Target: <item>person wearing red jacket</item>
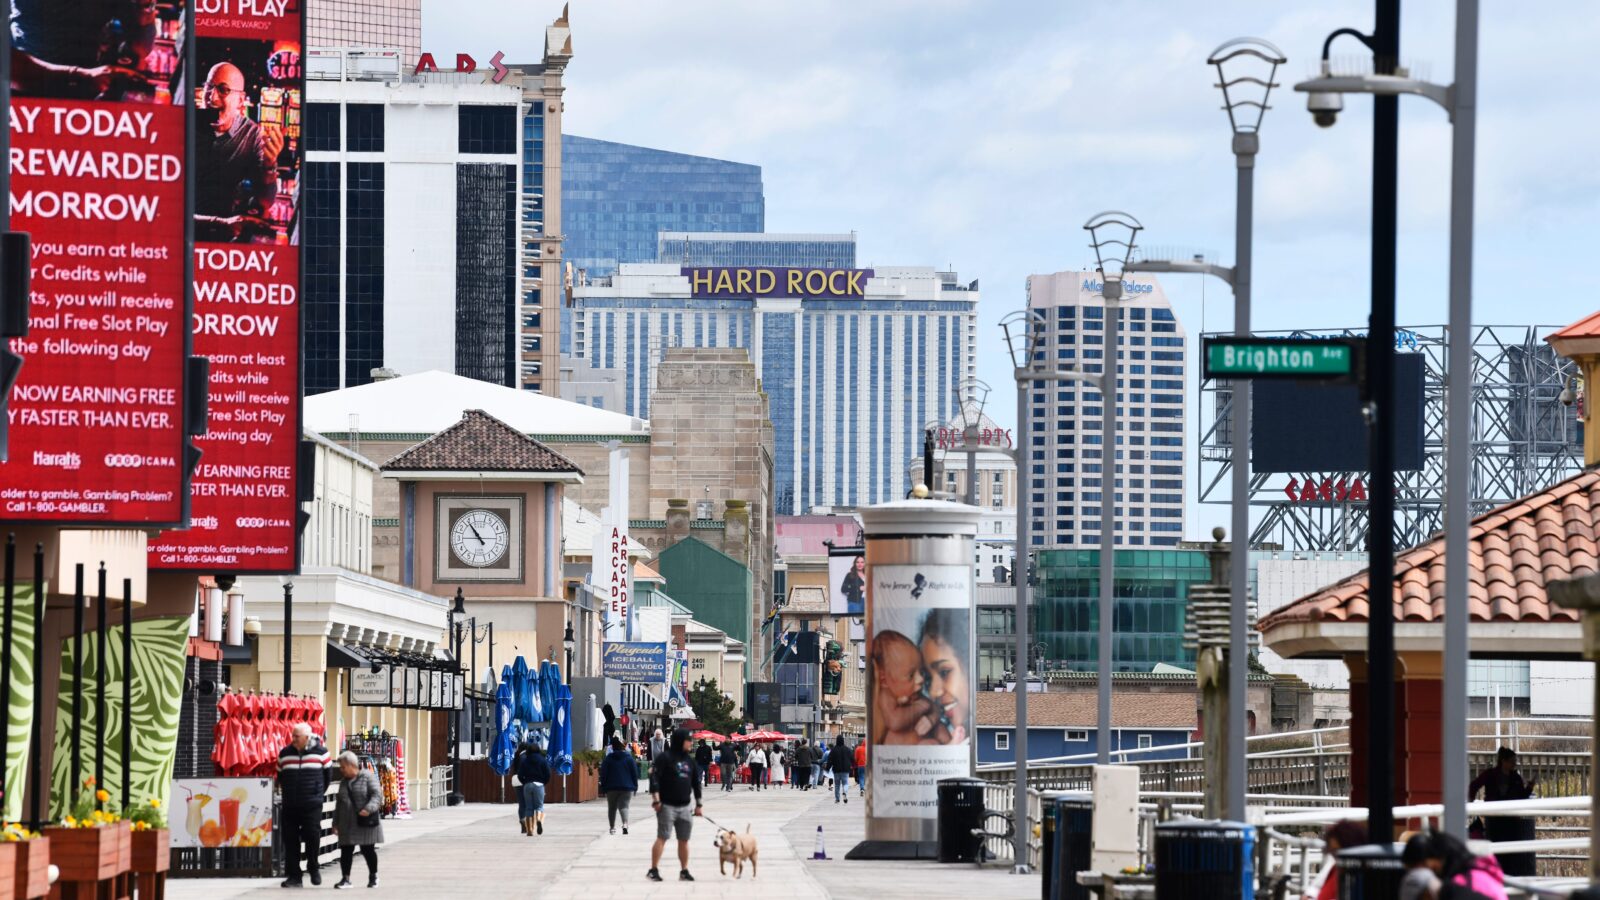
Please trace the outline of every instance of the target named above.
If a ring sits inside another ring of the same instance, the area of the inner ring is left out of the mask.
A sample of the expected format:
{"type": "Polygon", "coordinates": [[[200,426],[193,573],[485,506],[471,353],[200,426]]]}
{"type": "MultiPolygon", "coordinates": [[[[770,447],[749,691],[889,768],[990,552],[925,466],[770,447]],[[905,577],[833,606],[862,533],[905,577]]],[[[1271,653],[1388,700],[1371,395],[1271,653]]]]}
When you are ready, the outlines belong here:
{"type": "Polygon", "coordinates": [[[854,775],[860,790],[860,796],[864,797],[866,781],[867,749],[867,739],[863,736],[854,749],[854,775]]]}

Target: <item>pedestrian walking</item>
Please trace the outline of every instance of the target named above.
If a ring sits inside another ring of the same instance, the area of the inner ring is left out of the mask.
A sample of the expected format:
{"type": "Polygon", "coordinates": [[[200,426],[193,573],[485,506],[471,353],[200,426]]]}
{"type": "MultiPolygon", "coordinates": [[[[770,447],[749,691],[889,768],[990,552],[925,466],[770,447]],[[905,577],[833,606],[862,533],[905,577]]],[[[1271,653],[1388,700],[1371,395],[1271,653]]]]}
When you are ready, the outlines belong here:
{"type": "Polygon", "coordinates": [[[297,888],[302,886],[302,851],[306,870],[312,885],[321,885],[317,856],[321,835],[321,814],[331,775],[331,761],[327,748],[316,738],[307,722],[294,724],[291,733],[291,742],[279,752],[277,767],[277,782],[282,796],[281,825],[285,849],[287,876],[281,887],[297,888]]]}
{"type": "MultiPolygon", "coordinates": [[[[1525,800],[1532,796],[1538,784],[1538,775],[1526,780],[1517,769],[1517,751],[1503,745],[1497,752],[1496,765],[1478,775],[1469,785],[1468,800],[1474,800],[1479,791],[1483,791],[1485,801],[1502,801],[1525,800]]],[[[1535,836],[1534,821],[1530,818],[1497,816],[1486,819],[1475,819],[1469,829],[1495,842],[1534,840],[1535,836]]],[[[1528,877],[1535,874],[1535,853],[1499,853],[1493,854],[1506,875],[1528,877]]]]}
{"type": "Polygon", "coordinates": [[[649,787],[657,822],[657,839],[652,845],[651,866],[646,876],[653,881],[663,881],[659,871],[659,863],[669,837],[676,836],[681,881],[695,881],[688,868],[689,846],[694,817],[703,815],[701,781],[696,770],[697,765],[690,751],[691,733],[682,728],[674,730],[669,748],[653,761],[649,787]]]}
{"type": "Polygon", "coordinates": [[[713,760],[713,751],[705,740],[700,740],[695,755],[697,765],[700,771],[703,785],[708,783],[710,766],[713,760]]]}
{"type": "Polygon", "coordinates": [[[662,729],[656,728],[649,742],[649,755],[648,759],[652,762],[667,749],[667,743],[664,735],[662,729]]]}
{"type": "Polygon", "coordinates": [[[768,785],[775,783],[780,785],[784,783],[786,768],[781,749],[775,745],[768,752],[768,760],[767,781],[768,785]]]}
{"type": "Polygon", "coordinates": [[[824,744],[819,739],[813,748],[814,760],[814,785],[821,788],[828,777],[826,762],[828,751],[824,744]]]}
{"type": "Polygon", "coordinates": [[[552,773],[542,745],[530,736],[523,744],[514,761],[517,778],[521,786],[519,796],[519,811],[522,821],[522,833],[526,835],[542,835],[544,831],[544,806],[546,786],[552,773]]]}
{"type": "Polygon", "coordinates": [[[725,741],[721,746],[719,761],[720,772],[723,792],[732,792],[739,765],[738,756],[731,741],[725,741]]]}
{"type": "Polygon", "coordinates": [[[338,757],[342,781],[337,794],[334,828],[340,852],[341,880],[335,885],[336,889],[353,889],[350,877],[355,853],[358,847],[368,869],[368,888],[377,888],[379,883],[376,845],[383,842],[381,819],[383,791],[377,775],[373,770],[363,770],[355,753],[346,750],[338,757]]]}
{"type": "Polygon", "coordinates": [[[798,779],[798,773],[795,748],[785,745],[783,749],[783,761],[788,778],[787,782],[790,789],[794,790],[799,788],[798,779]]]}
{"type": "Polygon", "coordinates": [[[854,765],[854,756],[849,747],[846,746],[844,737],[841,733],[837,738],[828,758],[828,767],[832,775],[836,805],[840,800],[842,790],[844,803],[848,804],[849,774],[854,765]]]}
{"type": "Polygon", "coordinates": [[[857,743],[854,752],[855,776],[859,789],[860,796],[864,797],[866,778],[867,754],[867,742],[864,735],[857,743]]]}
{"type": "Polygon", "coordinates": [[[599,788],[606,798],[610,833],[615,835],[617,820],[620,814],[623,834],[628,835],[630,803],[638,788],[638,772],[635,758],[628,751],[619,737],[613,736],[610,750],[602,762],[599,773],[599,788]]]}
{"type": "Polygon", "coordinates": [[[809,742],[801,741],[795,751],[795,766],[797,771],[795,779],[800,785],[801,790],[805,791],[811,788],[812,780],[813,752],[809,742]]]}
{"type": "Polygon", "coordinates": [[[761,790],[764,784],[764,780],[767,758],[765,750],[759,746],[754,746],[751,751],[747,761],[750,769],[752,790],[761,790]]]}

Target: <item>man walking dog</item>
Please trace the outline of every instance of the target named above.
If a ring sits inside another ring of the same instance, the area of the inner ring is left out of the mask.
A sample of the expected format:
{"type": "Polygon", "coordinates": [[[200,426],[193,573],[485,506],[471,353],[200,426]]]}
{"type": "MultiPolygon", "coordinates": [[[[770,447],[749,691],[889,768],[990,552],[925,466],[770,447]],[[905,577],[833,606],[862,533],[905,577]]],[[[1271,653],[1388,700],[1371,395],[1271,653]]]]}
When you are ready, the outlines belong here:
{"type": "Polygon", "coordinates": [[[649,788],[653,807],[657,817],[657,839],[652,845],[651,866],[646,876],[653,881],[663,881],[658,869],[668,838],[675,832],[680,863],[679,881],[695,881],[688,869],[689,845],[694,817],[703,815],[702,794],[702,781],[691,749],[692,735],[687,729],[680,728],[674,730],[667,748],[655,759],[650,772],[649,788]]]}

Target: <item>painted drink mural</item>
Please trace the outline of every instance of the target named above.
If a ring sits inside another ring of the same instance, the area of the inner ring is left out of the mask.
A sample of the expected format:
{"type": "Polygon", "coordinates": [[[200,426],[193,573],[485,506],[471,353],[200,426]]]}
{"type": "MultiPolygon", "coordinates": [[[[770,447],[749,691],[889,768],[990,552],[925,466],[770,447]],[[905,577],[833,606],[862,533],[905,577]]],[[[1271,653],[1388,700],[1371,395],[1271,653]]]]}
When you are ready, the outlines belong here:
{"type": "Polygon", "coordinates": [[[7,520],[94,524],[180,525],[184,517],[184,378],[189,345],[187,265],[185,5],[174,0],[99,0],[65,3],[54,0],[11,0],[10,229],[31,234],[30,331],[10,344],[23,363],[9,403],[9,458],[0,467],[0,508],[7,520]]]}
{"type": "Polygon", "coordinates": [[[301,3],[289,2],[201,4],[195,15],[197,77],[192,92],[198,118],[190,158],[195,174],[194,229],[194,353],[210,358],[210,419],[207,433],[194,441],[204,453],[193,478],[191,529],[166,533],[149,545],[151,568],[221,572],[284,573],[297,571],[296,473],[300,414],[300,257],[298,208],[300,195],[304,85],[301,3]]]}

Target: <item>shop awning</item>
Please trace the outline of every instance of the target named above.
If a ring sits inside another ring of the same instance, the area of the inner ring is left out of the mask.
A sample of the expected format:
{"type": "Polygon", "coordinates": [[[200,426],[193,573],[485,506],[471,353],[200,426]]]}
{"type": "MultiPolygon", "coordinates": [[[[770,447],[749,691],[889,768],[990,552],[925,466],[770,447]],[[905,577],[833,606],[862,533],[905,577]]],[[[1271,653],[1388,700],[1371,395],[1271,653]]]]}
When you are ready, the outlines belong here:
{"type": "Polygon", "coordinates": [[[651,713],[658,712],[664,708],[664,702],[650,690],[652,686],[640,683],[626,683],[622,684],[622,700],[626,711],[634,713],[651,713]]]}
{"type": "Polygon", "coordinates": [[[372,663],[372,659],[363,651],[346,644],[331,640],[327,641],[326,660],[327,666],[331,668],[360,668],[368,666],[372,663]]]}

